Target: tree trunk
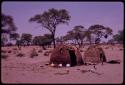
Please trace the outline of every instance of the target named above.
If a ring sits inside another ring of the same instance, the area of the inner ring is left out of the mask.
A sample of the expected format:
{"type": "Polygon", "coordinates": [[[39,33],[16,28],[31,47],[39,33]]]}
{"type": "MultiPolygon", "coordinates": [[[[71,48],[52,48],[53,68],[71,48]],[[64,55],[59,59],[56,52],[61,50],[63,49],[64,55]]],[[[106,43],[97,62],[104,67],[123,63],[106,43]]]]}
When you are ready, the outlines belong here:
{"type": "Polygon", "coordinates": [[[76,40],[79,47],[80,47],[80,42],[77,40],[76,40]]]}
{"type": "Polygon", "coordinates": [[[55,38],[55,33],[52,34],[53,43],[54,49],[56,47],[55,38]]]}

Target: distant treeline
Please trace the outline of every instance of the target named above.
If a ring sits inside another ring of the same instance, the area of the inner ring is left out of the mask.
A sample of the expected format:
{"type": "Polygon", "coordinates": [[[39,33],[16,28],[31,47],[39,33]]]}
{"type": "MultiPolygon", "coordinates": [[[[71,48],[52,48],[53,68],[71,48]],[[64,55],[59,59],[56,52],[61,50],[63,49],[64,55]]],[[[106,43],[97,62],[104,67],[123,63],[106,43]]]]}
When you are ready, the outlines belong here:
{"type": "Polygon", "coordinates": [[[12,17],[13,16],[2,14],[1,19],[2,26],[1,29],[1,34],[2,32],[1,39],[1,45],[4,46],[8,46],[12,45],[11,42],[12,41],[16,41],[15,45],[22,46],[37,45],[42,46],[45,50],[45,46],[49,46],[49,45],[53,44],[54,49],[55,48],[57,43],[68,43],[68,42],[79,45],[79,47],[81,47],[87,43],[85,42],[89,42],[89,44],[98,44],[100,43],[102,38],[108,38],[108,36],[112,36],[112,39],[107,42],[108,43],[123,43],[123,30],[120,30],[117,34],[113,35],[113,31],[110,27],[106,27],[102,25],[97,24],[93,25],[92,25],[88,28],[83,27],[85,26],[80,25],[76,25],[72,30],[68,31],[66,35],[64,36],[59,37],[55,37],[55,33],[58,25],[62,24],[66,24],[70,23],[71,17],[66,9],[62,9],[58,10],[58,9],[51,8],[41,14],[39,14],[39,13],[35,15],[29,19],[29,22],[35,22],[39,24],[44,28],[50,31],[50,34],[42,34],[42,36],[38,36],[32,37],[32,34],[24,33],[21,35],[20,36],[17,32],[16,34],[17,28],[12,17]],[[8,44],[8,39],[10,39],[10,41],[8,44]]]}

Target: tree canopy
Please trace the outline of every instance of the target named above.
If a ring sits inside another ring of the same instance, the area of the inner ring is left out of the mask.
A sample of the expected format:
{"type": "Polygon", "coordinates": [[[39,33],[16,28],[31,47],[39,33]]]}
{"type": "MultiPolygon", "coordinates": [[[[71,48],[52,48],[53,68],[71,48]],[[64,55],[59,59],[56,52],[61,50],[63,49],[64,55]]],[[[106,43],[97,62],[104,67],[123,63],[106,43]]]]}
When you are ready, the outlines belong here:
{"type": "Polygon", "coordinates": [[[1,17],[2,31],[2,33],[6,33],[11,34],[17,30],[17,27],[16,27],[13,19],[12,16],[7,15],[3,14],[2,13],[1,17]]]}
{"type": "Polygon", "coordinates": [[[95,35],[95,43],[99,43],[100,42],[102,37],[106,38],[110,35],[112,35],[112,29],[108,27],[104,27],[103,25],[102,25],[97,24],[93,25],[89,27],[89,31],[91,31],[91,33],[95,35]]]}
{"type": "Polygon", "coordinates": [[[123,30],[119,30],[117,34],[113,35],[113,40],[119,43],[123,43],[124,39],[123,41],[123,32],[124,34],[123,30]]]}
{"type": "Polygon", "coordinates": [[[49,11],[45,11],[41,14],[36,14],[35,16],[31,17],[29,21],[31,22],[35,22],[41,24],[41,26],[47,29],[51,32],[54,45],[54,49],[56,45],[55,44],[55,37],[56,27],[60,24],[68,24],[69,19],[70,21],[70,16],[67,10],[63,9],[60,9],[60,10],[52,8],[52,9],[47,10],[49,11]]]}
{"type": "Polygon", "coordinates": [[[28,45],[31,43],[32,39],[32,35],[27,33],[23,33],[21,37],[21,41],[23,42],[24,46],[25,44],[28,45]]]}

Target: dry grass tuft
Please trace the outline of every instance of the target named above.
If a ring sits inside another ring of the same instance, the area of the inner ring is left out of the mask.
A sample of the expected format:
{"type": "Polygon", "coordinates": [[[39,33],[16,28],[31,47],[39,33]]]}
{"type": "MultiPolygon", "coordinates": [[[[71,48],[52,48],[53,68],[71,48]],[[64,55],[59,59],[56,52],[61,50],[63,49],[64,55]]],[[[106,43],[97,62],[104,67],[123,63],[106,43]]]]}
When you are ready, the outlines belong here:
{"type": "Polygon", "coordinates": [[[17,48],[13,48],[13,50],[19,50],[17,48]]]}
{"type": "Polygon", "coordinates": [[[3,59],[7,59],[8,55],[7,54],[3,54],[2,52],[1,57],[3,59]]]}
{"type": "Polygon", "coordinates": [[[43,52],[41,48],[40,50],[37,51],[40,53],[42,53],[43,52]]]}
{"type": "Polygon", "coordinates": [[[38,56],[38,54],[35,49],[34,47],[30,55],[31,58],[35,57],[33,56],[38,56]]]}
{"type": "Polygon", "coordinates": [[[49,53],[49,51],[45,51],[44,56],[49,56],[50,51],[49,53]]]}
{"type": "Polygon", "coordinates": [[[26,55],[22,53],[19,53],[15,56],[20,57],[24,57],[26,55]]]}
{"type": "Polygon", "coordinates": [[[9,50],[8,53],[11,53],[13,51],[9,50]]]}
{"type": "Polygon", "coordinates": [[[8,51],[4,50],[1,50],[1,53],[6,53],[8,51]]]}

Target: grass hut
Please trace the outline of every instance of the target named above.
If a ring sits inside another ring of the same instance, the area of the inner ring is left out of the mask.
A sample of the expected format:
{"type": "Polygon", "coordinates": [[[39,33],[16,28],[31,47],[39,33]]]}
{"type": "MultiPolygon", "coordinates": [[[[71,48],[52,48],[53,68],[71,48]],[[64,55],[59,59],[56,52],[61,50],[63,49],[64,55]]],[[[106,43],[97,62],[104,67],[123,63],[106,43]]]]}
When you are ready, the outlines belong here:
{"type": "Polygon", "coordinates": [[[87,50],[85,51],[84,56],[84,63],[87,64],[96,64],[102,62],[106,62],[106,57],[104,52],[102,48],[97,45],[91,45],[93,46],[89,46],[87,50]]]}
{"type": "Polygon", "coordinates": [[[70,64],[70,66],[74,66],[83,64],[83,60],[79,50],[77,47],[69,45],[63,45],[65,44],[61,45],[60,45],[55,48],[52,53],[50,57],[50,65],[52,63],[56,65],[61,64],[64,66],[67,66],[65,65],[70,64]]]}

